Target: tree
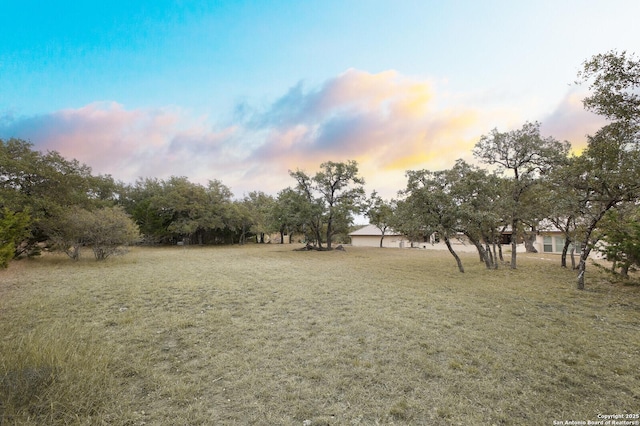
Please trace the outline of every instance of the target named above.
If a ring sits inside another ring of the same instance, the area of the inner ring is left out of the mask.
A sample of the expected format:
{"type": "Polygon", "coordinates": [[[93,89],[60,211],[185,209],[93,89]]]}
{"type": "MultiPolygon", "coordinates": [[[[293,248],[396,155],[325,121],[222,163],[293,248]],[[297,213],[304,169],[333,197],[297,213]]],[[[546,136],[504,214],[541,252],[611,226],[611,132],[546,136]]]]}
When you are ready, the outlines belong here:
{"type": "Polygon", "coordinates": [[[415,218],[411,222],[418,221],[411,226],[419,226],[424,235],[430,235],[435,232],[443,239],[447,248],[455,260],[460,273],[464,273],[464,268],[460,259],[450,243],[450,239],[456,237],[459,229],[459,210],[451,193],[451,184],[447,171],[432,172],[427,170],[407,171],[408,182],[406,190],[401,194],[405,196],[403,209],[415,218]]]}
{"type": "Polygon", "coordinates": [[[102,207],[91,211],[78,206],[72,206],[59,218],[45,229],[55,249],[62,251],[74,260],[78,260],[80,256],[80,249],[84,246],[91,247],[96,260],[103,260],[116,253],[120,253],[120,248],[140,241],[140,235],[139,228],[121,206],[102,207]]]}
{"type": "Polygon", "coordinates": [[[409,238],[412,248],[415,241],[423,240],[426,235],[431,235],[432,231],[426,229],[422,224],[421,218],[413,213],[413,204],[411,200],[407,200],[405,195],[405,199],[401,198],[395,201],[395,209],[389,224],[392,229],[405,235],[409,238]]]}
{"type": "Polygon", "coordinates": [[[601,225],[599,226],[600,240],[604,243],[595,248],[599,251],[604,254],[605,258],[612,263],[612,271],[616,271],[620,267],[620,273],[624,278],[628,278],[628,273],[631,268],[636,268],[640,267],[640,209],[636,204],[629,203],[614,210],[610,210],[603,218],[601,225]]]}
{"type": "Polygon", "coordinates": [[[338,163],[329,161],[321,164],[320,169],[313,177],[308,176],[305,172],[298,170],[289,174],[298,182],[297,188],[306,198],[308,205],[309,219],[308,223],[311,227],[320,246],[322,239],[321,233],[324,227],[326,238],[327,250],[332,248],[332,238],[337,232],[345,229],[352,221],[352,214],[360,212],[365,196],[364,187],[364,179],[358,176],[358,169],[357,162],[338,163]]]}
{"type": "Polygon", "coordinates": [[[280,234],[280,243],[284,245],[284,236],[288,233],[290,241],[294,232],[304,233],[304,227],[313,215],[307,212],[309,205],[305,194],[298,190],[289,187],[280,191],[268,214],[268,220],[272,229],[277,230],[280,234]]]}
{"type": "Polygon", "coordinates": [[[84,241],[93,251],[96,260],[104,260],[110,256],[120,252],[120,247],[135,243],[140,239],[139,229],[133,220],[129,217],[121,206],[115,206],[113,207],[105,207],[89,213],[86,217],[86,227],[84,230],[84,241]]]}
{"type": "Polygon", "coordinates": [[[585,194],[584,201],[585,210],[581,235],[581,254],[578,269],[577,289],[584,289],[587,257],[597,242],[597,236],[594,232],[600,221],[608,211],[624,202],[636,202],[640,196],[640,148],[639,143],[640,121],[640,95],[638,91],[640,84],[640,62],[632,55],[611,51],[607,53],[596,55],[583,63],[583,69],[578,73],[579,83],[588,83],[591,94],[582,101],[586,109],[604,116],[613,121],[589,137],[587,150],[579,157],[578,167],[581,172],[577,184],[578,188],[585,194]]]}
{"type": "Polygon", "coordinates": [[[85,209],[78,206],[72,206],[54,221],[49,221],[46,228],[46,232],[50,240],[53,244],[53,249],[62,251],[73,260],[79,260],[81,247],[86,243],[87,232],[93,224],[94,220],[92,213],[85,209]]]}
{"type": "Polygon", "coordinates": [[[613,50],[606,53],[596,55],[583,63],[583,68],[578,74],[578,83],[588,83],[591,94],[584,99],[583,103],[586,109],[608,118],[613,121],[622,122],[633,127],[637,133],[640,122],[640,94],[638,90],[640,86],[640,61],[632,54],[628,55],[626,51],[618,52],[613,50]]]}
{"type": "Polygon", "coordinates": [[[348,225],[351,221],[351,214],[359,212],[362,208],[361,204],[364,200],[365,194],[363,187],[364,183],[364,179],[358,176],[358,167],[356,161],[349,161],[346,163],[338,163],[329,161],[321,164],[321,170],[315,175],[314,180],[317,189],[322,195],[325,207],[326,236],[327,248],[331,250],[331,242],[333,236],[337,230],[336,223],[341,221],[343,225],[348,225]]]}
{"type": "Polygon", "coordinates": [[[209,227],[209,217],[207,210],[207,196],[205,188],[201,185],[192,183],[185,177],[177,177],[173,176],[166,182],[162,196],[156,201],[165,208],[172,219],[166,229],[179,239],[185,238],[190,242],[194,236],[200,245],[202,242],[202,234],[205,229],[209,227]]]}
{"type": "Polygon", "coordinates": [[[270,228],[269,218],[269,214],[276,200],[272,196],[268,195],[261,191],[252,191],[247,194],[241,202],[246,205],[252,217],[250,231],[256,235],[257,241],[259,243],[265,243],[265,233],[269,232],[270,228]]]}
{"type": "Polygon", "coordinates": [[[232,194],[228,187],[216,180],[209,180],[207,187],[192,183],[185,177],[173,177],[166,180],[151,179],[139,180],[135,185],[126,188],[123,204],[139,226],[147,242],[166,242],[187,239],[192,242],[203,244],[208,237],[214,240],[224,239],[223,232],[227,226],[232,194]]]}
{"type": "Polygon", "coordinates": [[[543,138],[539,131],[539,122],[527,123],[520,129],[500,134],[495,128],[489,135],[483,135],[476,144],[473,151],[474,156],[484,163],[497,166],[497,172],[501,174],[508,171],[513,173],[511,182],[510,195],[511,205],[509,209],[512,234],[511,245],[512,249],[511,260],[511,268],[516,269],[516,258],[518,231],[525,215],[524,195],[537,183],[537,178],[542,174],[546,174],[553,168],[563,163],[568,155],[570,146],[568,142],[560,142],[551,137],[543,138]]]}
{"type": "Polygon", "coordinates": [[[73,160],[67,160],[55,151],[43,153],[34,150],[31,143],[18,139],[0,140],[0,207],[5,207],[15,213],[28,209],[31,217],[30,231],[18,246],[16,256],[23,254],[32,255],[39,253],[39,243],[47,240],[45,229],[58,219],[68,207],[76,205],[87,207],[107,202],[106,188],[108,179],[92,177],[90,167],[73,160]]]}
{"type": "Polygon", "coordinates": [[[393,219],[395,205],[393,201],[387,201],[383,199],[374,191],[369,200],[369,206],[365,214],[369,219],[370,223],[377,227],[381,232],[380,244],[379,245],[381,249],[383,246],[383,242],[386,231],[390,229],[390,225],[393,219]]]}
{"type": "Polygon", "coordinates": [[[615,122],[608,125],[599,130],[595,135],[589,137],[587,148],[576,161],[576,168],[579,172],[575,184],[579,192],[583,194],[581,218],[582,223],[580,227],[579,239],[581,250],[578,271],[577,288],[581,290],[585,287],[586,262],[591,251],[598,242],[598,235],[594,232],[601,220],[609,210],[625,202],[635,202],[640,195],[640,146],[635,142],[634,134],[626,123],[615,122]]]}
{"type": "Polygon", "coordinates": [[[316,195],[313,179],[303,171],[288,172],[297,182],[296,189],[299,195],[296,199],[296,203],[295,207],[297,216],[302,220],[303,233],[307,242],[312,241],[321,248],[322,244],[323,216],[324,208],[323,200],[316,195]]]}
{"type": "Polygon", "coordinates": [[[554,228],[563,232],[564,244],[560,260],[561,267],[567,268],[567,254],[571,254],[572,269],[577,269],[574,255],[578,239],[579,229],[583,224],[583,215],[589,203],[589,189],[581,183],[584,178],[584,171],[579,169],[584,165],[575,156],[571,156],[565,165],[556,168],[549,174],[544,186],[549,206],[547,218],[554,228]]]}
{"type": "Polygon", "coordinates": [[[248,203],[244,201],[234,201],[229,208],[229,213],[225,219],[226,225],[238,238],[238,243],[243,246],[246,242],[247,236],[255,221],[254,215],[248,203]]]}
{"type": "Polygon", "coordinates": [[[9,262],[14,256],[17,250],[17,246],[29,235],[29,228],[32,220],[30,215],[26,211],[22,212],[14,212],[5,207],[0,212],[0,268],[6,268],[9,262]]]}
{"type": "Polygon", "coordinates": [[[450,194],[457,209],[456,213],[458,217],[458,231],[466,236],[477,249],[481,261],[483,261],[488,269],[498,269],[498,256],[502,259],[501,244],[501,231],[504,227],[504,219],[502,214],[504,201],[502,194],[505,180],[480,168],[471,165],[459,159],[452,169],[445,171],[446,177],[451,187],[450,194]]]}
{"type": "Polygon", "coordinates": [[[125,186],[124,195],[120,200],[120,202],[138,225],[143,239],[143,243],[148,244],[155,244],[160,242],[167,241],[170,237],[167,230],[172,218],[169,213],[160,207],[158,201],[161,196],[163,189],[163,183],[157,179],[145,178],[147,179],[138,179],[133,185],[125,186]]]}

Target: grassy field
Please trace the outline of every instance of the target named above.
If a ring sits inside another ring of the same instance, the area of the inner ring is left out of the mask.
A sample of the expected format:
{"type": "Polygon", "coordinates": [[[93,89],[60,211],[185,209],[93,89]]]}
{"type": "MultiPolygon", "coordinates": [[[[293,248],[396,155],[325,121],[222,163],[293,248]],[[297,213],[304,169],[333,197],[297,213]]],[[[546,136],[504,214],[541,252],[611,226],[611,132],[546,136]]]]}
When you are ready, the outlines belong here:
{"type": "Polygon", "coordinates": [[[60,255],[47,255],[35,260],[14,262],[8,270],[0,271],[0,425],[56,425],[369,425],[373,424],[418,425],[552,425],[554,421],[597,421],[599,414],[640,413],[640,287],[608,283],[592,266],[585,291],[575,291],[575,273],[560,269],[558,257],[519,256],[519,270],[486,271],[476,256],[462,255],[467,272],[459,274],[449,253],[417,250],[347,248],[346,252],[296,252],[291,246],[253,245],[243,247],[134,249],[127,255],[98,263],[89,258],[75,263],[60,255]]]}

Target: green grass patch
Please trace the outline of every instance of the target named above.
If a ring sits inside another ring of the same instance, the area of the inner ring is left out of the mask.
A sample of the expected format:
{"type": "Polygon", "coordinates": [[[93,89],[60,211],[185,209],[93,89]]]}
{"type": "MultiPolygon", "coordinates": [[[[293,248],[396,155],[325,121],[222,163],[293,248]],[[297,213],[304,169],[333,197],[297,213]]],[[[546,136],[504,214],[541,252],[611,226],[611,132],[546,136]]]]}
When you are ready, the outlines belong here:
{"type": "Polygon", "coordinates": [[[38,259],[16,262],[0,274],[0,424],[104,425],[283,424],[331,425],[370,424],[532,424],[549,425],[555,420],[597,420],[597,414],[637,412],[640,405],[640,287],[609,283],[605,274],[592,269],[586,291],[575,291],[575,273],[560,268],[558,258],[539,255],[520,255],[518,270],[487,271],[474,255],[462,255],[467,273],[459,274],[449,253],[435,251],[350,248],[345,252],[295,252],[291,246],[253,245],[244,247],[133,249],[129,255],[98,262],[89,259],[72,262],[62,256],[49,254],[38,259]]]}

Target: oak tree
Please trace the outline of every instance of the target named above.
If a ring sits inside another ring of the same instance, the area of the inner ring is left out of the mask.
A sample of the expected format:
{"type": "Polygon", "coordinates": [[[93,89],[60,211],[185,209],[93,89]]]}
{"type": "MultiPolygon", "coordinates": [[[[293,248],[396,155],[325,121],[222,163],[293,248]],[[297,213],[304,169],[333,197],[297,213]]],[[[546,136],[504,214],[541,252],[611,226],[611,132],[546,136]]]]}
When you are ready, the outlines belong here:
{"type": "Polygon", "coordinates": [[[320,165],[320,170],[312,177],[300,170],[289,173],[298,183],[297,187],[306,197],[310,205],[313,214],[309,223],[313,229],[319,244],[321,244],[321,233],[324,229],[327,249],[332,249],[332,238],[337,232],[346,230],[347,226],[352,222],[352,215],[363,211],[363,204],[365,200],[364,181],[358,174],[358,166],[356,161],[340,162],[328,161],[320,165]]]}
{"type": "Polygon", "coordinates": [[[527,122],[519,129],[506,132],[499,132],[495,129],[491,131],[489,135],[483,135],[474,147],[473,154],[483,163],[497,167],[497,172],[501,174],[511,174],[509,193],[510,199],[510,205],[508,209],[512,234],[511,243],[512,250],[510,267],[515,270],[518,237],[518,233],[524,217],[525,206],[523,202],[525,195],[538,181],[539,176],[562,164],[566,161],[570,146],[569,142],[561,142],[551,137],[544,138],[540,135],[539,122],[531,123],[527,122]]]}

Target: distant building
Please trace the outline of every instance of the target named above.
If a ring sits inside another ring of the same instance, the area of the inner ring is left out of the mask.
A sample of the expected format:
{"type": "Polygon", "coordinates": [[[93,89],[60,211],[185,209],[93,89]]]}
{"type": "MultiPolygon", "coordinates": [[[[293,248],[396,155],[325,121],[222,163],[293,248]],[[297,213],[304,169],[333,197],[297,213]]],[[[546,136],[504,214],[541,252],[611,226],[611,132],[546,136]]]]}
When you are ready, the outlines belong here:
{"type": "MultiPolygon", "coordinates": [[[[431,250],[448,250],[443,240],[435,233],[420,239],[412,241],[409,237],[393,230],[386,230],[383,242],[383,247],[390,248],[417,248],[431,250]]],[[[379,247],[382,234],[381,230],[374,225],[370,224],[349,234],[351,238],[351,245],[357,247],[379,247]]],[[[477,251],[476,247],[463,234],[459,234],[450,238],[450,243],[456,252],[473,252],[477,251]]],[[[509,243],[511,235],[508,231],[501,238],[509,243]]],[[[518,244],[518,251],[524,251],[524,244],[518,244]]]]}
{"type": "MultiPolygon", "coordinates": [[[[358,247],[379,247],[382,235],[382,231],[374,225],[369,224],[349,234],[351,238],[351,245],[358,247]]],[[[410,242],[409,238],[402,234],[389,229],[384,234],[383,247],[401,248],[410,246],[410,242]]]]}

